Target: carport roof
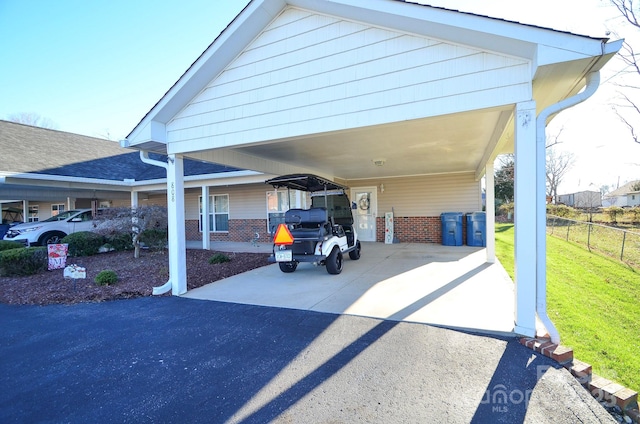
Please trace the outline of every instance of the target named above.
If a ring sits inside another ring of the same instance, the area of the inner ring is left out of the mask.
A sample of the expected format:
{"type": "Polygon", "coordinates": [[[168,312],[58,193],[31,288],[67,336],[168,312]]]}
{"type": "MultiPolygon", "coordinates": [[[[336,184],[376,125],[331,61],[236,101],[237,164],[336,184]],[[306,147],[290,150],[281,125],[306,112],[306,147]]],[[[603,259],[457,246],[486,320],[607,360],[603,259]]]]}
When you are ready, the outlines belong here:
{"type": "Polygon", "coordinates": [[[474,172],[479,179],[486,165],[498,154],[513,151],[513,129],[514,98],[523,101],[536,100],[537,111],[578,93],[585,85],[585,75],[600,69],[620,47],[620,42],[609,43],[607,38],[596,38],[464,12],[397,0],[252,0],[145,116],[124,141],[124,146],[161,153],[178,153],[190,157],[273,174],[308,172],[343,180],[457,172],[474,172]],[[218,142],[210,138],[205,145],[190,144],[190,139],[168,140],[167,125],[214,79],[288,7],[294,8],[413,36],[426,38],[519,60],[529,65],[530,87],[505,101],[479,102],[466,110],[456,109],[449,103],[450,109],[420,110],[405,108],[410,116],[399,117],[380,114],[364,124],[345,118],[347,124],[308,133],[294,131],[271,138],[265,132],[229,142],[230,137],[218,142]],[[370,165],[377,157],[387,159],[383,169],[370,165]],[[363,152],[367,154],[355,164],[353,159],[363,152]]]}

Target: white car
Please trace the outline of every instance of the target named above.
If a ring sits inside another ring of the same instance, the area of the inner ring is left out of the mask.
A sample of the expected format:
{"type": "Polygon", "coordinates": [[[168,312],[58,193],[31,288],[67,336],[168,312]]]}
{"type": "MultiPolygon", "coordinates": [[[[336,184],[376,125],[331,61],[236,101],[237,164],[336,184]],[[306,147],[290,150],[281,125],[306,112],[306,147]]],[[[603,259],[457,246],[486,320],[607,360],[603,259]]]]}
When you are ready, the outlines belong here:
{"type": "Polygon", "coordinates": [[[46,220],[35,222],[19,224],[12,226],[4,236],[3,240],[13,241],[21,243],[28,247],[36,245],[45,246],[49,244],[59,243],[62,238],[69,234],[82,231],[91,231],[94,229],[93,214],[91,209],[82,209],[63,212],[46,220]]]}

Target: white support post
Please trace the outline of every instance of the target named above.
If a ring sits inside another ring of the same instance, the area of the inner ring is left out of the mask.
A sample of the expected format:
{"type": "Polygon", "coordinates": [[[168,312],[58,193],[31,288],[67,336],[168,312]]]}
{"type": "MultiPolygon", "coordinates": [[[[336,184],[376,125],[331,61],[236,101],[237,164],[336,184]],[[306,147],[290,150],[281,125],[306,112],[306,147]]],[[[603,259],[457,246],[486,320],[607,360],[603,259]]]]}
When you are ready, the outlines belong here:
{"type": "Polygon", "coordinates": [[[494,168],[493,163],[488,163],[485,168],[485,192],[486,232],[486,254],[488,263],[495,263],[495,197],[494,174],[494,168]]]}
{"type": "Polygon", "coordinates": [[[183,157],[180,155],[168,154],[167,181],[168,230],[169,242],[169,264],[170,280],[172,284],[172,295],[180,295],[186,293],[187,289],[186,264],[186,243],[184,200],[184,172],[183,157]]]}
{"type": "Polygon", "coordinates": [[[29,213],[29,201],[27,200],[23,200],[23,222],[27,223],[29,218],[28,211],[29,213]]]}
{"type": "Polygon", "coordinates": [[[131,194],[131,209],[137,209],[139,204],[139,193],[136,191],[132,191],[131,194]]]}
{"type": "Polygon", "coordinates": [[[536,266],[537,260],[536,213],[536,101],[530,101],[517,104],[515,114],[515,176],[514,180],[515,204],[515,324],[514,331],[519,334],[531,337],[535,336],[536,330],[535,312],[536,304],[536,266]]]}
{"type": "Polygon", "coordinates": [[[202,245],[202,250],[210,250],[211,245],[210,236],[210,230],[209,219],[210,209],[209,198],[210,194],[209,186],[202,186],[202,245]]]}

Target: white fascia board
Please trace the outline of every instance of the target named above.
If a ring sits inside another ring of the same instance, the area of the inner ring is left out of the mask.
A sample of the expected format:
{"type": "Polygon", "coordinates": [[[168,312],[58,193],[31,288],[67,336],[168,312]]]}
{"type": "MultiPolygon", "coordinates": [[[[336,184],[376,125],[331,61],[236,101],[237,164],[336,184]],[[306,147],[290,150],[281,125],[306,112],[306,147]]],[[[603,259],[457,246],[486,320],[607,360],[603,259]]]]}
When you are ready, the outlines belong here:
{"type": "MultiPolygon", "coordinates": [[[[261,183],[273,176],[266,174],[253,171],[232,171],[222,173],[197,175],[195,176],[189,176],[184,178],[185,188],[192,188],[204,186],[236,185],[261,183]]],[[[158,190],[166,190],[167,179],[154,179],[156,180],[139,181],[134,184],[135,191],[158,190]]]]}
{"type": "MultiPolygon", "coordinates": [[[[283,0],[252,0],[228,26],[186,71],[134,129],[126,139],[135,140],[148,134],[144,129],[151,123],[155,125],[161,124],[164,131],[163,136],[166,140],[166,130],[164,126],[194,97],[234,59],[239,55],[242,51],[277,15],[286,5],[283,0]]],[[[157,136],[155,131],[149,129],[151,137],[157,136]]],[[[154,142],[159,140],[151,138],[154,142]]]]}
{"type": "Polygon", "coordinates": [[[43,182],[49,181],[73,183],[83,184],[121,186],[126,187],[131,186],[131,183],[126,181],[107,180],[103,179],[96,179],[84,177],[75,177],[41,174],[23,173],[10,174],[12,175],[7,174],[2,177],[4,183],[24,184],[24,180],[34,181],[38,180],[43,182]]]}
{"type": "Polygon", "coordinates": [[[372,24],[378,26],[424,36],[448,42],[521,58],[533,59],[536,53],[536,45],[542,44],[588,55],[599,55],[602,42],[607,39],[586,36],[511,21],[425,5],[398,1],[346,0],[332,0],[319,2],[314,0],[286,0],[290,5],[372,24]]]}

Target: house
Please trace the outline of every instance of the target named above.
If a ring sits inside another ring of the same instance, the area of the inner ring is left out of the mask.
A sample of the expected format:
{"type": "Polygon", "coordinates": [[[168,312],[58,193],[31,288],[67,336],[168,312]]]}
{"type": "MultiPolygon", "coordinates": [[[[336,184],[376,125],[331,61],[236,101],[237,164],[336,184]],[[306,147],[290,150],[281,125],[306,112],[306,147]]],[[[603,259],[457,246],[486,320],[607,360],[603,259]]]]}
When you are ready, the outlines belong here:
{"type": "Polygon", "coordinates": [[[611,192],[603,196],[603,207],[615,206],[622,207],[638,205],[640,200],[637,191],[633,189],[639,185],[640,185],[640,180],[631,181],[611,192]]]}
{"type": "MultiPolygon", "coordinates": [[[[166,205],[166,176],[163,169],[141,161],[139,152],[122,148],[116,142],[0,120],[0,148],[3,153],[3,160],[0,166],[0,203],[3,213],[3,222],[23,221],[32,222],[46,219],[62,211],[80,208],[129,206],[133,204],[153,204],[166,205]]],[[[230,191],[241,197],[254,191],[263,202],[270,188],[264,184],[265,176],[260,173],[194,160],[186,160],[184,174],[186,182],[185,195],[187,199],[186,223],[187,233],[195,240],[202,240],[199,230],[199,204],[202,184],[212,188],[212,201],[222,204],[230,191]]],[[[218,210],[214,222],[220,225],[234,225],[227,211],[218,210]]],[[[246,241],[255,235],[248,229],[232,235],[235,239],[246,241]]],[[[229,231],[220,229],[212,237],[230,238],[229,231]]],[[[167,160],[162,155],[151,154],[149,160],[167,160]]],[[[236,201],[235,196],[233,206],[241,210],[240,200],[236,201]]],[[[263,207],[262,211],[267,215],[267,210],[263,203],[255,201],[263,207]]],[[[263,234],[267,233],[266,226],[258,231],[263,234]]]]}
{"type": "MultiPolygon", "coordinates": [[[[493,163],[498,154],[515,152],[516,312],[515,333],[533,336],[538,315],[556,341],[557,333],[546,315],[545,170],[545,126],[557,113],[589,98],[599,87],[599,70],[620,50],[623,41],[589,37],[468,13],[395,0],[252,0],[144,117],[121,144],[146,154],[166,154],[169,162],[156,164],[166,170],[170,234],[170,280],[156,292],[186,292],[185,207],[189,203],[183,166],[188,158],[269,174],[314,173],[350,186],[352,199],[366,198],[370,207],[358,212],[357,227],[364,240],[381,240],[384,212],[395,211],[394,228],[406,234],[403,241],[433,241],[440,229],[439,214],[448,211],[471,211],[481,209],[481,177],[487,176],[486,204],[494,204],[493,163]]],[[[487,211],[487,262],[495,261],[494,210],[487,211]]],[[[204,201],[202,214],[209,215],[216,206],[204,201]]],[[[211,189],[202,185],[202,198],[210,197],[211,189]]]]}

